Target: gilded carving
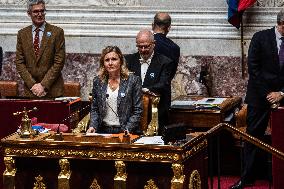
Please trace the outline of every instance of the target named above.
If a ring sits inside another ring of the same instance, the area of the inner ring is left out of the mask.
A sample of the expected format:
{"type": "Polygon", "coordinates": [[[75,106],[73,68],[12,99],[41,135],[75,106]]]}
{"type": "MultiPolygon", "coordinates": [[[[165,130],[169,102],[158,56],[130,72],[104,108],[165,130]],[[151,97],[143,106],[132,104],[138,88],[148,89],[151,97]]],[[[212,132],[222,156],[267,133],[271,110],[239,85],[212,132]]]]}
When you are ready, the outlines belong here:
{"type": "MultiPolygon", "coordinates": [[[[85,158],[102,159],[106,159],[111,160],[116,159],[143,161],[147,160],[148,161],[162,161],[175,162],[180,161],[188,156],[193,154],[191,152],[187,152],[188,154],[182,156],[178,154],[172,153],[162,154],[164,153],[160,153],[154,152],[156,153],[142,152],[126,152],[124,151],[112,152],[96,150],[75,150],[53,149],[42,149],[32,148],[26,149],[16,148],[12,147],[14,148],[5,148],[5,155],[9,156],[13,155],[22,156],[20,155],[31,156],[45,156],[58,158],[59,157],[68,157],[85,158]]],[[[194,148],[194,151],[199,150],[194,148]]]]}
{"type": "Polygon", "coordinates": [[[95,177],[90,187],[90,189],[101,189],[100,185],[99,185],[97,180],[95,177]]]}
{"type": "Polygon", "coordinates": [[[158,189],[158,188],[155,183],[152,179],[151,179],[147,181],[147,185],[144,186],[144,189],[158,189]]]}
{"type": "Polygon", "coordinates": [[[174,175],[171,181],[171,189],[182,189],[183,187],[185,176],[184,174],[183,176],[183,173],[184,165],[176,163],[174,163],[173,165],[172,163],[172,168],[174,175]]]}
{"type": "Polygon", "coordinates": [[[191,173],[189,183],[189,189],[201,189],[201,181],[199,173],[197,170],[195,170],[191,173]]]}
{"type": "Polygon", "coordinates": [[[16,173],[15,162],[15,160],[11,157],[4,157],[4,161],[6,168],[3,174],[5,176],[12,176],[14,177],[16,173]]]}
{"type": "Polygon", "coordinates": [[[44,183],[43,177],[40,175],[36,177],[35,176],[36,183],[35,181],[33,189],[46,189],[46,187],[44,183]]]}
{"type": "Polygon", "coordinates": [[[70,164],[68,160],[66,159],[61,159],[60,158],[59,163],[61,169],[61,173],[60,171],[58,178],[65,178],[69,179],[71,175],[70,164]]]}
{"type": "Polygon", "coordinates": [[[117,173],[114,178],[114,180],[121,180],[126,181],[127,176],[126,171],[126,167],[124,162],[122,161],[115,161],[115,166],[117,173]]]}
{"type": "Polygon", "coordinates": [[[151,121],[148,126],[148,128],[145,134],[145,136],[153,136],[158,134],[158,104],[160,100],[160,97],[158,96],[151,96],[152,104],[152,117],[151,121]]]}

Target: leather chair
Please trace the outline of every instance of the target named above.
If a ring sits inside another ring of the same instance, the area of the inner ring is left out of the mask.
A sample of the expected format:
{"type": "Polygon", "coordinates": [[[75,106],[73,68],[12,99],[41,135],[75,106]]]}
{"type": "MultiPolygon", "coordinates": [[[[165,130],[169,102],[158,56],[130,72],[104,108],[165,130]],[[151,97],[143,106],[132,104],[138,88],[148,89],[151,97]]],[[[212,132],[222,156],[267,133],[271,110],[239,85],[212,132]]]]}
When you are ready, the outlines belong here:
{"type": "Polygon", "coordinates": [[[80,92],[81,88],[80,83],[76,82],[65,82],[64,85],[64,95],[62,96],[69,97],[80,97],[81,93],[80,92]]]}
{"type": "Polygon", "coordinates": [[[18,94],[18,83],[15,81],[0,81],[0,96],[3,97],[16,97],[18,94]]]}

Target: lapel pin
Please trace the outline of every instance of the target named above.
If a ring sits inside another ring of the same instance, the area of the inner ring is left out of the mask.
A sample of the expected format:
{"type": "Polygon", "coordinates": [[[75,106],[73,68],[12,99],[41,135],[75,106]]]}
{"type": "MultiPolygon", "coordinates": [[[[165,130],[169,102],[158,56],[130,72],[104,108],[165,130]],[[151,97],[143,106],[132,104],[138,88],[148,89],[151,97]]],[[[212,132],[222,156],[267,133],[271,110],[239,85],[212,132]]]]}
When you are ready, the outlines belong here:
{"type": "Polygon", "coordinates": [[[122,98],[125,97],[125,93],[121,93],[121,96],[122,98]]]}
{"type": "Polygon", "coordinates": [[[154,73],[150,73],[150,77],[153,78],[155,77],[155,74],[154,73]]]}
{"type": "Polygon", "coordinates": [[[47,32],[47,37],[50,37],[51,36],[51,32],[47,32]]]}

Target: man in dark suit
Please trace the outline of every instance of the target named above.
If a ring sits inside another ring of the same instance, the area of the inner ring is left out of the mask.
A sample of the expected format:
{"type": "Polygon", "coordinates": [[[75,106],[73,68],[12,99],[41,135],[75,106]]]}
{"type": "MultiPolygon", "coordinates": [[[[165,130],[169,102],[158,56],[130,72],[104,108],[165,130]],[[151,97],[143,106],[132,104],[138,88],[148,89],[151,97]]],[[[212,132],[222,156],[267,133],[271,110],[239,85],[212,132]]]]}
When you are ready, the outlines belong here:
{"type": "Polygon", "coordinates": [[[159,105],[158,103],[158,108],[159,134],[161,134],[164,126],[167,124],[168,115],[168,111],[170,104],[171,99],[170,98],[170,73],[169,66],[173,64],[173,61],[167,57],[161,54],[154,52],[155,42],[154,37],[151,31],[147,30],[143,30],[138,33],[136,40],[136,45],[138,49],[138,52],[124,57],[126,58],[129,70],[133,72],[142,79],[142,86],[144,91],[148,90],[157,93],[161,94],[159,105]]]}
{"type": "Polygon", "coordinates": [[[0,76],[2,72],[2,68],[3,56],[3,51],[1,46],[0,49],[0,76]]]}
{"type": "MultiPolygon", "coordinates": [[[[282,9],[277,16],[277,26],[272,28],[255,33],[251,41],[248,53],[248,67],[249,77],[245,101],[248,105],[247,112],[247,132],[248,134],[260,139],[264,136],[269,120],[271,109],[283,99],[284,93],[284,44],[281,39],[284,35],[284,12],[282,9]]],[[[257,147],[249,143],[245,143],[244,150],[244,169],[240,180],[231,187],[231,189],[238,189],[251,184],[256,180],[253,173],[254,163],[257,151],[257,147]]]]}
{"type": "Polygon", "coordinates": [[[169,14],[165,12],[160,12],[155,15],[153,24],[152,25],[152,29],[154,33],[155,45],[154,51],[158,53],[162,54],[173,60],[170,70],[171,71],[170,75],[171,81],[174,77],[178,66],[180,55],[180,47],[170,39],[167,36],[170,30],[171,26],[171,18],[169,14]]]}
{"type": "Polygon", "coordinates": [[[65,60],[65,41],[63,29],[50,24],[46,23],[45,18],[46,9],[45,8],[45,0],[30,0],[28,3],[28,8],[27,12],[32,21],[32,25],[24,28],[19,31],[17,37],[16,58],[15,62],[17,70],[25,84],[25,96],[32,98],[51,98],[58,97],[63,95],[63,78],[61,72],[64,66],[65,60]]]}

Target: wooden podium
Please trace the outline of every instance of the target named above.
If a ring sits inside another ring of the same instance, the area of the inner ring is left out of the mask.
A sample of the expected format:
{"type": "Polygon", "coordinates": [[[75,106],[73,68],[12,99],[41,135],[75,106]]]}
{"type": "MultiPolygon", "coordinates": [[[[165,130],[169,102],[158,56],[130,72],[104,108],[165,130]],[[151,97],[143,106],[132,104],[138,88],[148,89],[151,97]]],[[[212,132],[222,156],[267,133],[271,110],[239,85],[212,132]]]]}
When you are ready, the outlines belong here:
{"type": "Polygon", "coordinates": [[[19,189],[34,188],[39,185],[54,189],[59,188],[81,189],[94,188],[119,189],[138,189],[149,188],[170,189],[208,188],[207,183],[208,178],[207,171],[207,141],[205,134],[200,134],[178,145],[167,145],[132,143],[137,136],[131,136],[131,143],[127,143],[123,142],[123,135],[99,136],[87,136],[80,134],[63,133],[64,141],[55,141],[53,134],[41,134],[32,139],[22,139],[15,133],[1,140],[2,152],[5,158],[4,162],[6,167],[3,177],[5,189],[15,188],[19,189]]]}
{"type": "MultiPolygon", "coordinates": [[[[271,126],[272,146],[281,151],[282,152],[284,152],[284,107],[280,107],[277,109],[272,111],[271,118],[271,126]]],[[[272,157],[272,168],[273,184],[273,188],[276,189],[282,189],[284,185],[284,160],[282,160],[276,157],[272,157]]]]}

